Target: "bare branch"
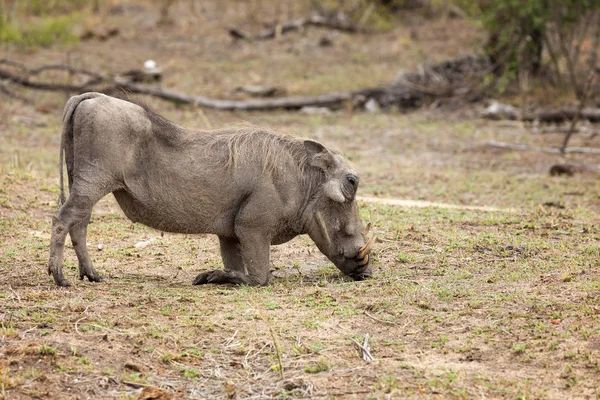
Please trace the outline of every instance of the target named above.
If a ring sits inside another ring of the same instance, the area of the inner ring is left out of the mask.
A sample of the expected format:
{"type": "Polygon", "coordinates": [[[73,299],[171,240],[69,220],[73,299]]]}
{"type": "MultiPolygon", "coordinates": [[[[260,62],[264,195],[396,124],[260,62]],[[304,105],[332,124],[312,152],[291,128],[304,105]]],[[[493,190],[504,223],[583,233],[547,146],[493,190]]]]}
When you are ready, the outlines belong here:
{"type": "Polygon", "coordinates": [[[561,149],[555,147],[539,146],[533,146],[521,144],[514,144],[502,142],[493,141],[489,141],[485,144],[491,147],[514,150],[531,151],[543,152],[550,153],[558,154],[563,153],[573,153],[596,154],[600,154],[600,148],[578,147],[567,147],[564,152],[561,152],[561,149]]]}
{"type": "Polygon", "coordinates": [[[358,31],[358,28],[349,22],[343,13],[337,13],[330,17],[318,14],[314,14],[307,18],[300,18],[280,24],[276,24],[272,27],[267,29],[256,35],[248,34],[243,32],[236,28],[228,28],[228,32],[234,39],[257,40],[264,40],[276,38],[281,35],[292,31],[299,30],[307,26],[317,26],[351,33],[358,31]]]}
{"type": "Polygon", "coordinates": [[[529,122],[538,121],[548,123],[557,123],[567,121],[571,121],[577,118],[587,120],[591,122],[600,122],[600,108],[584,108],[580,110],[573,108],[565,108],[542,110],[535,112],[523,112],[518,108],[498,103],[494,103],[483,112],[481,116],[488,119],[503,120],[519,120],[529,122]]]}
{"type": "Polygon", "coordinates": [[[569,131],[565,137],[561,149],[561,153],[565,153],[567,147],[570,139],[576,130],[576,125],[582,115],[585,104],[593,86],[596,75],[596,67],[598,51],[598,47],[600,46],[600,13],[596,13],[596,29],[590,55],[588,76],[586,81],[581,90],[577,112],[571,123],[569,131]]]}

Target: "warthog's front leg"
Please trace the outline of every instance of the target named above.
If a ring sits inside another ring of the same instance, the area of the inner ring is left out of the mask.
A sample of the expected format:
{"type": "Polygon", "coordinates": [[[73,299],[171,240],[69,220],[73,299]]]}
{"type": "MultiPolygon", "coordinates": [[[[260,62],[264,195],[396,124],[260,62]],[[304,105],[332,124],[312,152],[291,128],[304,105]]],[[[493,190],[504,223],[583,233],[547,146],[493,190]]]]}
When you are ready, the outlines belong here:
{"type": "Polygon", "coordinates": [[[87,228],[91,215],[73,227],[70,232],[70,237],[78,259],[78,262],[80,278],[82,281],[86,276],[90,282],[102,282],[103,280],[93,267],[87,248],[87,228]]]}
{"type": "Polygon", "coordinates": [[[222,256],[225,267],[225,270],[217,270],[200,273],[193,282],[194,285],[198,285],[210,283],[222,283],[247,284],[252,286],[261,285],[267,285],[269,277],[269,261],[270,241],[260,235],[253,235],[249,234],[239,241],[231,239],[220,240],[222,256]]]}
{"type": "Polygon", "coordinates": [[[227,238],[223,237],[219,237],[221,255],[224,266],[225,271],[236,271],[241,273],[245,273],[244,263],[241,254],[241,247],[240,242],[236,239],[227,238]]]}

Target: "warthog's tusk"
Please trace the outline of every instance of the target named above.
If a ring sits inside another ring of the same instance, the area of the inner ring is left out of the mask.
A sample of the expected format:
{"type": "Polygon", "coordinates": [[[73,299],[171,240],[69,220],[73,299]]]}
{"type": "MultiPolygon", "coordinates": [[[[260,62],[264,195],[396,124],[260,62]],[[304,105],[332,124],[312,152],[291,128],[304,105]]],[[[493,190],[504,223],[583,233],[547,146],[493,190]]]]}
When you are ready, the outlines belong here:
{"type": "Polygon", "coordinates": [[[320,212],[318,210],[316,213],[316,218],[319,226],[322,232],[323,237],[324,237],[327,242],[328,247],[331,247],[331,240],[329,236],[328,232],[326,228],[325,222],[320,212]]]}
{"type": "Polygon", "coordinates": [[[366,254],[363,260],[358,263],[359,266],[364,266],[368,264],[369,260],[369,256],[370,255],[366,254]]]}
{"type": "Polygon", "coordinates": [[[362,259],[370,253],[372,249],[374,241],[374,235],[371,229],[371,224],[370,222],[367,226],[366,231],[364,235],[365,240],[365,244],[360,249],[358,254],[358,258],[362,259]]]}

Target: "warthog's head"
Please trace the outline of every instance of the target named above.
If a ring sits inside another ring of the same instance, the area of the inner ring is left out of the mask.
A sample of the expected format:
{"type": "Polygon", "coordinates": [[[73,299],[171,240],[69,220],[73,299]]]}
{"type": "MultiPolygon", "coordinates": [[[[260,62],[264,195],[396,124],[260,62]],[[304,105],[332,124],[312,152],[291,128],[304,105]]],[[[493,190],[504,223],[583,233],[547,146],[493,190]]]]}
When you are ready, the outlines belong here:
{"type": "Polygon", "coordinates": [[[325,181],[310,210],[312,214],[309,235],[317,245],[320,251],[328,257],[342,272],[357,280],[362,280],[372,275],[369,254],[373,246],[374,238],[369,225],[365,229],[359,216],[355,198],[359,182],[359,177],[350,167],[345,159],[341,156],[331,152],[318,142],[307,140],[304,142],[308,155],[308,164],[320,170],[324,177],[325,181]]]}

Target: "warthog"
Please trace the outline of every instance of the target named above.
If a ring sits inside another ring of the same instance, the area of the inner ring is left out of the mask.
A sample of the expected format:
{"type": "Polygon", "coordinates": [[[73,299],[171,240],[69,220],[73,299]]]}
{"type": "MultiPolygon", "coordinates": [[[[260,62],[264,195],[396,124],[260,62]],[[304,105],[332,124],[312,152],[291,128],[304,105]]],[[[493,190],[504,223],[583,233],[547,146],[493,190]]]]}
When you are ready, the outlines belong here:
{"type": "Polygon", "coordinates": [[[97,93],[88,93],[70,98],[64,110],[60,154],[60,208],[53,218],[48,271],[59,286],[69,286],[62,273],[62,262],[65,239],[69,232],[79,263],[80,278],[96,282],[103,280],[93,267],[86,247],[86,231],[94,204],[112,192],[127,218],[161,231],[179,233],[210,233],[218,235],[224,269],[200,273],[192,284],[225,283],[265,285],[269,278],[270,245],[281,244],[301,234],[308,234],[320,249],[341,271],[357,280],[371,276],[369,255],[373,242],[370,226],[364,231],[355,200],[359,179],[342,156],[328,150],[321,143],[249,128],[196,131],[184,128],[136,104],[97,93]],[[62,167],[63,154],[66,164],[70,194],[65,202],[62,167]]]}

